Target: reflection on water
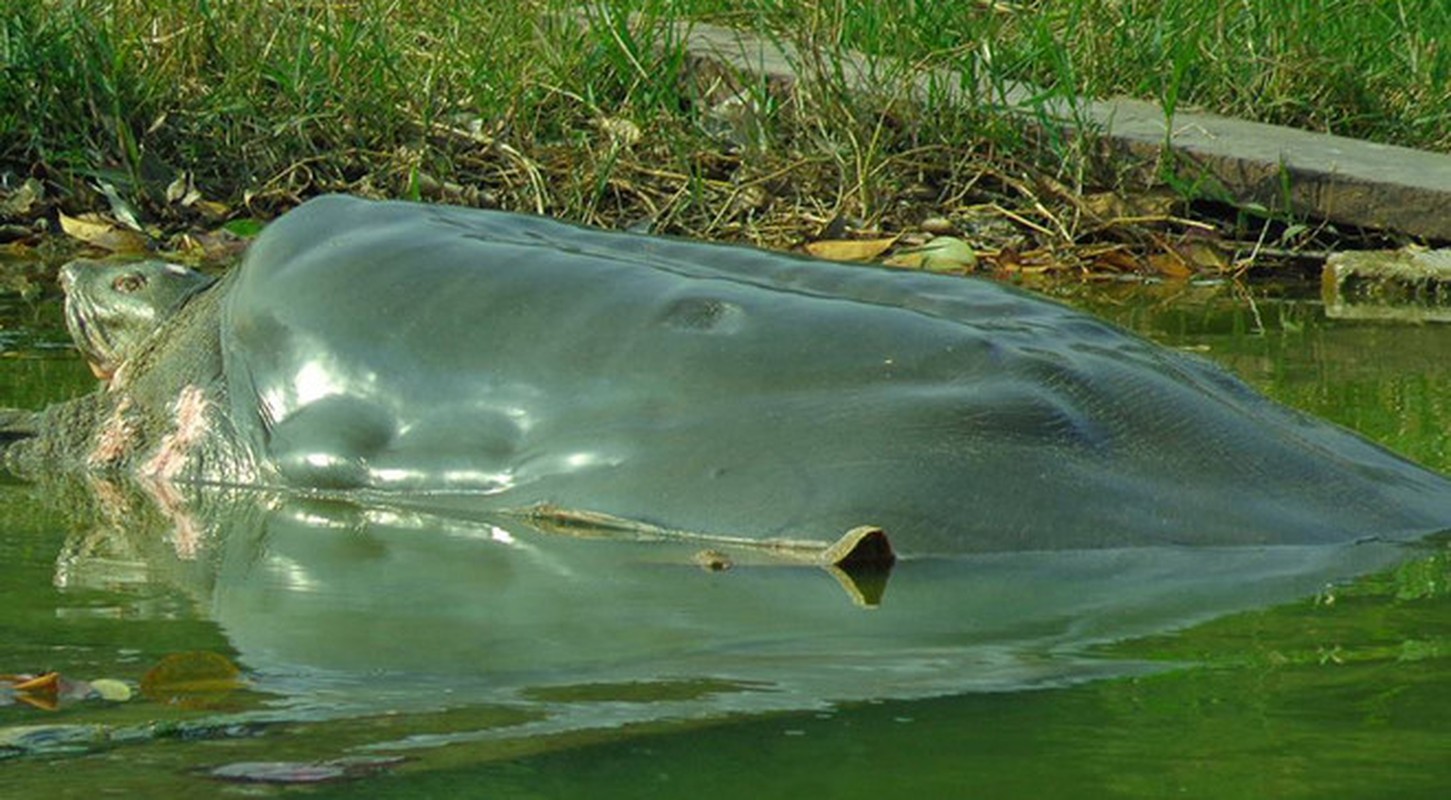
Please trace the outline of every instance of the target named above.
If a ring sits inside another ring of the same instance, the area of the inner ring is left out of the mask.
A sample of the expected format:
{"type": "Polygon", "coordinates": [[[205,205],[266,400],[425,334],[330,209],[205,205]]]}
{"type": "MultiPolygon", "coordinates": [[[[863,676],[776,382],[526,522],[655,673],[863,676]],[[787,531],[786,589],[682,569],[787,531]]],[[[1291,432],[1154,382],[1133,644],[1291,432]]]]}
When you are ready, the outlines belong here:
{"type": "Polygon", "coordinates": [[[464,702],[523,703],[547,687],[684,681],[726,687],[709,695],[647,704],[547,703],[545,727],[552,730],[708,713],[819,708],[833,702],[1039,687],[1140,670],[1142,665],[1089,657],[1089,645],[1164,631],[1233,611],[1292,599],[1404,558],[1404,547],[1374,543],[1332,547],[1178,548],[1018,553],[908,559],[895,566],[880,606],[864,607],[821,567],[736,556],[731,570],[705,571],[694,563],[698,544],[560,535],[511,518],[464,520],[384,507],[370,508],[243,492],[147,513],[148,493],[106,484],[104,517],[112,526],[74,535],[58,561],[57,582],[69,590],[166,582],[216,622],[252,675],[255,688],[286,698],[280,706],[326,715],[378,713],[389,709],[464,702]],[[419,697],[420,679],[447,686],[447,697],[419,697]]]}
{"type": "MultiPolygon", "coordinates": [[[[1014,553],[903,560],[892,570],[879,606],[866,607],[827,570],[751,553],[724,553],[730,570],[701,569],[698,544],[560,534],[515,517],[467,518],[247,492],[178,493],[166,487],[95,484],[0,488],[7,530],[0,539],[0,595],[9,609],[0,628],[8,659],[0,673],[56,667],[77,677],[135,677],[166,653],[197,649],[223,653],[244,667],[252,691],[200,713],[147,704],[75,705],[47,718],[20,706],[0,707],[1,751],[20,726],[101,724],[135,740],[99,748],[127,752],[128,775],[151,791],[195,785],[204,779],[186,770],[244,760],[320,759],[355,753],[408,753],[419,796],[448,791],[433,779],[459,768],[500,791],[578,793],[630,796],[644,775],[683,774],[680,760],[709,742],[696,765],[721,795],[758,785],[891,788],[873,764],[886,757],[908,762],[923,787],[974,764],[976,778],[1024,767],[1024,758],[979,759],[966,752],[1016,740],[1079,755],[1062,770],[1111,771],[1126,792],[1150,795],[1168,735],[1139,752],[1108,754],[1067,744],[1146,691],[1135,682],[1082,683],[1128,675],[1162,688],[1189,662],[1237,663],[1251,689],[1231,683],[1225,693],[1263,691],[1262,670],[1298,664],[1291,634],[1263,627],[1262,608],[1319,608],[1348,580],[1437,552],[1370,542],[1346,546],[1014,553]],[[205,726],[221,742],[162,742],[154,719],[205,726]],[[1249,670],[1241,652],[1215,652],[1215,642],[1244,643],[1246,635],[1285,652],[1249,670]],[[763,735],[789,738],[797,760],[769,758],[756,739],[763,735]],[[629,741],[651,730],[672,732],[653,746],[673,754],[667,765],[629,741]],[[503,773],[486,761],[561,748],[503,773]],[[692,726],[742,716],[759,721],[695,732],[692,726]],[[727,775],[722,753],[746,770],[769,769],[770,775],[727,775]],[[1156,641],[1137,651],[1116,642],[1156,641]]],[[[1310,305],[1274,302],[1158,305],[1159,298],[1099,293],[1085,300],[1094,310],[1226,363],[1281,400],[1343,422],[1444,469],[1451,414],[1440,396],[1451,330],[1328,325],[1310,305]]],[[[6,763],[14,787],[83,793],[118,779],[115,765],[76,754],[63,780],[41,766],[58,751],[93,752],[90,739],[6,763]]],[[[1405,601],[1427,604],[1417,658],[1380,657],[1379,664],[1445,665],[1445,589],[1405,601]]],[[[1385,632],[1349,628],[1325,640],[1327,665],[1358,659],[1385,632]]],[[[35,392],[68,392],[23,370],[84,371],[80,362],[28,361],[4,374],[35,392]]],[[[1320,724],[1343,724],[1363,713],[1353,694],[1390,681],[1383,671],[1339,686],[1341,711],[1320,724]]],[[[1227,720],[1222,740],[1254,740],[1265,723],[1264,710],[1227,720]]],[[[1416,686],[1429,697],[1448,695],[1445,678],[1416,686]]],[[[1423,740],[1451,742],[1445,727],[1416,729],[1423,740]]],[[[1010,791],[1007,771],[981,785],[1010,791]]],[[[1102,733],[1123,749],[1139,739],[1102,733]]]]}

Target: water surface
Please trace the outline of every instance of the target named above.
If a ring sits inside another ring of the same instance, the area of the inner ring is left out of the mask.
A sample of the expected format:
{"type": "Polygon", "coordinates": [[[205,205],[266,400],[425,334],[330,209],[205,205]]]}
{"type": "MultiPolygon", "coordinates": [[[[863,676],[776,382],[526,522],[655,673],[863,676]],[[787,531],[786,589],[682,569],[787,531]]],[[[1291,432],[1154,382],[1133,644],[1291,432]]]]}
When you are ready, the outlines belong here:
{"type": "MultiPolygon", "coordinates": [[[[80,679],[115,678],[136,684],[171,655],[206,651],[242,669],[238,688],[178,698],[146,694],[124,703],[73,700],[48,711],[15,701],[0,710],[0,782],[7,796],[64,797],[123,791],[162,796],[227,788],[208,771],[244,762],[406,758],[308,793],[403,797],[756,796],[1044,795],[1143,796],[1430,796],[1451,781],[1451,603],[1445,586],[1451,571],[1444,545],[991,555],[903,562],[893,573],[879,604],[824,570],[735,554],[736,568],[712,573],[695,566],[696,544],[585,540],[540,530],[515,519],[462,519],[240,492],[190,499],[143,485],[0,484],[0,673],[55,671],[80,679]]],[[[1108,286],[1069,291],[1071,301],[1162,341],[1219,361],[1277,399],[1348,426],[1439,470],[1449,468],[1447,376],[1451,328],[1326,321],[1317,302],[1223,288],[1108,286]]],[[[0,405],[37,406],[93,387],[86,366],[64,347],[54,300],[10,300],[0,332],[0,405]]]]}

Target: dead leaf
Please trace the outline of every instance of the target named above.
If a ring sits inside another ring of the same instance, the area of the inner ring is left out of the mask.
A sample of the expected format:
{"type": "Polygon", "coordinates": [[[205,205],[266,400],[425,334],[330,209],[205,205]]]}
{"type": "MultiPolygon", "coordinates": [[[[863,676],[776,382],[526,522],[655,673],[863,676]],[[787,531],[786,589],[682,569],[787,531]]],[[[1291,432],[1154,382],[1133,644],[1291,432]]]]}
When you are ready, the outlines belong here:
{"type": "Polygon", "coordinates": [[[38,676],[18,680],[13,684],[12,689],[18,692],[56,692],[59,685],[60,675],[56,672],[49,672],[38,676]]]}
{"type": "Polygon", "coordinates": [[[57,672],[50,672],[39,675],[0,675],[0,683],[7,683],[5,699],[23,703],[42,710],[56,711],[63,701],[76,701],[83,700],[98,694],[93,683],[66,677],[57,672]]]}
{"type": "Polygon", "coordinates": [[[1163,187],[1130,194],[1126,201],[1132,214],[1138,216],[1169,216],[1184,201],[1176,191],[1163,187]]]}
{"type": "Polygon", "coordinates": [[[805,247],[806,251],[816,257],[834,261],[863,262],[871,261],[884,253],[894,245],[900,237],[893,236],[886,238],[855,240],[825,240],[807,243],[805,247]]]}
{"type": "Polygon", "coordinates": [[[1116,217],[1125,216],[1126,205],[1115,192],[1102,192],[1082,196],[1079,201],[1081,207],[1100,221],[1105,221],[1116,217]]]}
{"type": "Polygon", "coordinates": [[[189,207],[202,199],[202,195],[195,187],[191,173],[184,170],[175,180],[168,185],[165,191],[165,195],[168,203],[177,204],[183,207],[189,207]]]}
{"type": "Polygon", "coordinates": [[[214,201],[204,200],[199,200],[193,204],[193,208],[198,211],[204,216],[212,220],[220,220],[224,219],[231,214],[231,209],[223,203],[214,201]]]}
{"type": "Polygon", "coordinates": [[[172,242],[172,246],[179,251],[198,254],[201,260],[211,262],[229,259],[245,251],[249,241],[232,233],[223,227],[213,231],[183,234],[172,242]]]}
{"type": "Polygon", "coordinates": [[[1229,270],[1229,261],[1222,251],[1211,242],[1201,238],[1197,238],[1176,245],[1174,249],[1187,263],[1192,265],[1199,270],[1221,272],[1229,270]]]}
{"type": "Polygon", "coordinates": [[[44,196],[44,187],[36,178],[28,178],[0,204],[0,218],[13,219],[22,219],[28,217],[33,208],[44,196]]]}
{"type": "Polygon", "coordinates": [[[601,129],[609,138],[613,146],[617,147],[628,148],[639,142],[643,135],[640,127],[630,120],[624,118],[605,117],[598,119],[598,124],[601,129]]]}
{"type": "Polygon", "coordinates": [[[132,206],[119,192],[113,185],[105,181],[98,181],[97,185],[107,199],[113,216],[119,224],[139,233],[143,230],[132,206]]]}
{"type": "Polygon", "coordinates": [[[890,266],[917,268],[933,272],[967,272],[976,268],[978,260],[976,252],[967,242],[956,237],[939,236],[919,246],[905,249],[882,262],[890,266]]]}
{"type": "Polygon", "coordinates": [[[1131,273],[1136,272],[1142,266],[1138,259],[1131,253],[1122,249],[1114,249],[1097,254],[1094,259],[1095,268],[1106,271],[1131,273]]]}
{"type": "Polygon", "coordinates": [[[122,681],[114,679],[103,678],[90,680],[90,686],[94,693],[102,699],[112,702],[126,702],[132,698],[132,689],[122,681]]]}
{"type": "Polygon", "coordinates": [[[199,651],[168,655],[142,677],[140,687],[142,694],[155,701],[196,708],[203,708],[213,705],[228,693],[242,687],[240,670],[222,655],[206,651],[199,651]]]}
{"type": "Polygon", "coordinates": [[[1150,255],[1147,260],[1150,267],[1165,277],[1176,279],[1187,279],[1193,275],[1193,270],[1185,260],[1177,253],[1171,250],[1166,252],[1150,255]]]}
{"type": "Polygon", "coordinates": [[[94,215],[83,215],[75,218],[59,212],[59,219],[62,229],[67,235],[93,246],[114,252],[130,253],[143,252],[148,249],[148,242],[145,236],[135,231],[120,227],[109,221],[94,215]]]}
{"type": "Polygon", "coordinates": [[[1127,219],[1162,218],[1169,216],[1181,200],[1177,194],[1169,190],[1151,190],[1122,196],[1114,192],[1104,192],[1085,195],[1079,198],[1079,207],[1102,222],[1111,223],[1127,219]]]}

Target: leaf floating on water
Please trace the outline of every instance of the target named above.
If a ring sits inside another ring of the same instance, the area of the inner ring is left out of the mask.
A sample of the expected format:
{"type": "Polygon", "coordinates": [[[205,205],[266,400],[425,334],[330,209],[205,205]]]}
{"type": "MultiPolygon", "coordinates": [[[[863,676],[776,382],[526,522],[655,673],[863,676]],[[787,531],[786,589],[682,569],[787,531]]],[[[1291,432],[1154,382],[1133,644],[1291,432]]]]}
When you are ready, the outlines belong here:
{"type": "Polygon", "coordinates": [[[59,219],[62,229],[67,235],[93,246],[114,252],[124,252],[128,253],[143,252],[148,249],[148,241],[144,235],[135,231],[120,227],[95,215],[84,215],[80,217],[72,217],[60,212],[59,219]]]}
{"type": "Polygon", "coordinates": [[[816,257],[836,261],[855,261],[860,262],[871,261],[887,251],[899,240],[898,236],[885,238],[858,240],[825,240],[807,243],[805,247],[806,251],[816,257]]]}
{"type": "Polygon", "coordinates": [[[211,652],[200,651],[169,655],[145,674],[141,680],[140,689],[143,695],[153,700],[190,707],[207,707],[214,704],[227,694],[243,686],[240,670],[225,657],[211,652]]]}
{"type": "Polygon", "coordinates": [[[41,675],[32,677],[16,676],[12,688],[18,692],[29,692],[33,693],[44,692],[54,693],[58,690],[60,677],[58,672],[48,672],[41,675]]]}
{"type": "Polygon", "coordinates": [[[114,679],[97,679],[90,681],[90,686],[95,695],[104,700],[111,702],[125,702],[130,700],[133,694],[131,688],[124,682],[114,679]]]}
{"type": "Polygon", "coordinates": [[[62,702],[86,700],[96,698],[114,702],[125,702],[132,697],[132,689],[121,680],[101,678],[90,682],[66,677],[56,672],[49,672],[38,676],[26,675],[0,675],[0,683],[8,684],[0,698],[0,704],[7,702],[21,702],[48,711],[56,710],[62,702]]]}

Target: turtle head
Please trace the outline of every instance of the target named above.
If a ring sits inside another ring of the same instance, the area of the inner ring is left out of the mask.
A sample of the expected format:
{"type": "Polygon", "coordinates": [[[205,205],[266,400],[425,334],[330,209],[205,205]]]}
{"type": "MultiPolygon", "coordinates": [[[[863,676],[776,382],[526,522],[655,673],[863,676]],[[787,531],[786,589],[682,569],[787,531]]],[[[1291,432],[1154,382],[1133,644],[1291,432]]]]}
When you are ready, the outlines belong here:
{"type": "Polygon", "coordinates": [[[65,317],[67,328],[97,377],[107,381],[139,349],[140,345],[195,294],[214,283],[214,278],[181,266],[156,260],[128,263],[120,263],[77,260],[67,264],[60,270],[60,283],[65,295],[65,317]]]}

